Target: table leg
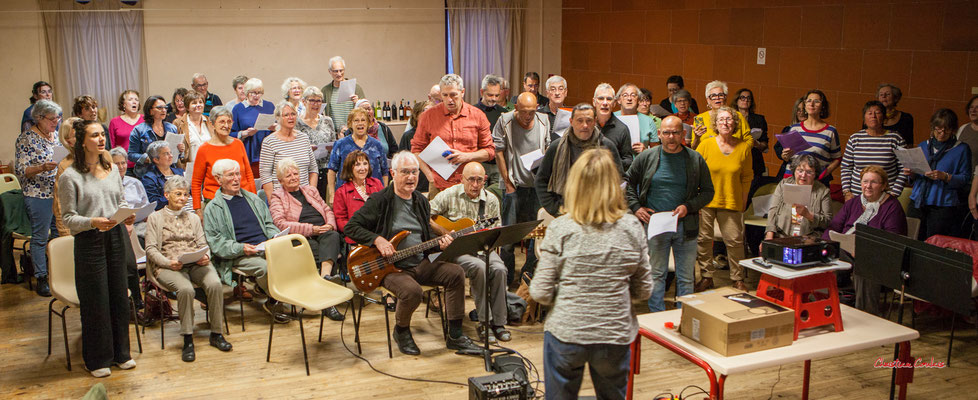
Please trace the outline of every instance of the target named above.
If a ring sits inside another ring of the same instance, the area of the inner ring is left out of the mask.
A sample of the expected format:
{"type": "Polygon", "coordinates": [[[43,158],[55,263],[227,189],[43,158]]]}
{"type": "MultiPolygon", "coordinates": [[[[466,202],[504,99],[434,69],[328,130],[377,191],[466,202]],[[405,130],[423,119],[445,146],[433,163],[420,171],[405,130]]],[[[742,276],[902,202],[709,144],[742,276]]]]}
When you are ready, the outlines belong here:
{"type": "Polygon", "coordinates": [[[806,360],[804,364],[803,386],[802,391],[802,400],[808,400],[809,394],[810,378],[811,360],[806,360]]]}
{"type": "Polygon", "coordinates": [[[632,400],[633,396],[634,376],[640,373],[641,347],[641,334],[639,334],[630,346],[631,348],[630,361],[630,365],[626,390],[626,400],[632,400]]]}
{"type": "MultiPolygon", "coordinates": [[[[908,389],[908,384],[912,382],[914,369],[912,368],[900,368],[896,373],[896,384],[900,386],[898,396],[899,400],[906,400],[908,389]]],[[[914,361],[910,353],[910,341],[899,343],[899,359],[905,363],[913,363],[914,361]]]]}
{"type": "Polygon", "coordinates": [[[725,375],[720,375],[719,379],[716,386],[715,391],[711,381],[711,399],[719,400],[723,400],[724,389],[725,379],[728,377],[725,375]]]}
{"type": "MultiPolygon", "coordinates": [[[[723,396],[723,383],[726,379],[726,375],[721,375],[718,381],[717,375],[708,363],[685,350],[657,336],[650,331],[644,329],[640,329],[639,334],[695,364],[705,371],[710,381],[710,393],[711,399],[721,400],[723,396]]],[[[631,378],[628,383],[631,384],[631,378]]]]}

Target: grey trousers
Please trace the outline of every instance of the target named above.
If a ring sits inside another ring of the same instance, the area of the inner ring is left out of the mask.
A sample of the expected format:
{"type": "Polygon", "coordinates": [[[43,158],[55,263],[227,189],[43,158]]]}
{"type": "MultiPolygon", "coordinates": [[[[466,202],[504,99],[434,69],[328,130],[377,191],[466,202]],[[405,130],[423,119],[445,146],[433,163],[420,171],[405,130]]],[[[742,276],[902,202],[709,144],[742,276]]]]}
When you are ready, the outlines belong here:
{"type": "Polygon", "coordinates": [[[244,256],[236,258],[233,263],[233,267],[237,269],[246,275],[255,277],[258,284],[261,289],[268,293],[267,278],[267,263],[264,256],[255,255],[253,256],[244,256]]]}
{"type": "MultiPolygon", "coordinates": [[[[508,316],[506,299],[507,285],[507,270],[500,256],[495,252],[490,252],[490,278],[488,290],[491,301],[490,307],[492,312],[491,325],[501,326],[506,325],[508,316]]],[[[472,292],[476,305],[477,312],[480,318],[485,318],[488,314],[485,309],[483,294],[486,288],[485,263],[484,259],[470,255],[459,256],[456,261],[464,270],[466,277],[470,279],[472,292]]]]}
{"type": "Polygon", "coordinates": [[[217,274],[213,264],[202,266],[194,264],[185,266],[180,272],[168,269],[158,269],[156,273],[156,279],[165,289],[176,292],[181,326],[180,334],[185,335],[193,335],[194,321],[194,284],[202,288],[206,294],[210,327],[211,333],[224,333],[222,324],[224,308],[223,299],[223,290],[221,281],[217,274]]]}

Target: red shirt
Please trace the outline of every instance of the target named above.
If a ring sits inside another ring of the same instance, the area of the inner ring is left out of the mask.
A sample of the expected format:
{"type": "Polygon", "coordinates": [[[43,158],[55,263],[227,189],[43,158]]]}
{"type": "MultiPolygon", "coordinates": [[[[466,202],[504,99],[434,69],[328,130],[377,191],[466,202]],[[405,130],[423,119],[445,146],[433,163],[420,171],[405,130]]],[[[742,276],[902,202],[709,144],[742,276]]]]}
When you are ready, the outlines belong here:
{"type": "MultiPolygon", "coordinates": [[[[422,152],[436,136],[441,137],[451,149],[463,152],[473,152],[481,150],[487,150],[490,160],[494,158],[495,149],[488,120],[484,113],[476,107],[463,102],[461,106],[461,111],[457,116],[453,115],[447,110],[444,102],[420,115],[414,138],[411,142],[411,151],[416,154],[422,152]]],[[[460,165],[447,181],[435,172],[434,184],[439,189],[444,189],[461,182],[462,165],[460,165]]]]}

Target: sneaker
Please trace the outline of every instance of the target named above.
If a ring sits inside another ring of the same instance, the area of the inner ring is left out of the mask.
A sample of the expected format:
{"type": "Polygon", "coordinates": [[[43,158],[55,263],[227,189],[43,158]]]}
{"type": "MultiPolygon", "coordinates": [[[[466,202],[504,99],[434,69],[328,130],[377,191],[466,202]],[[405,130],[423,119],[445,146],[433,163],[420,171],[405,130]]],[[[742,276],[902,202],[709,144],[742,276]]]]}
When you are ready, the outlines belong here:
{"type": "Polygon", "coordinates": [[[116,366],[120,368],[120,369],[127,370],[132,369],[136,367],[136,362],[132,359],[129,360],[123,363],[116,363],[116,366]]]}
{"type": "Polygon", "coordinates": [[[38,295],[44,297],[52,297],[50,290],[47,276],[37,277],[37,284],[35,290],[38,295]]]}
{"type": "Polygon", "coordinates": [[[107,377],[111,375],[111,371],[110,368],[105,367],[107,368],[101,368],[94,370],[89,370],[86,368],[91,374],[92,376],[96,378],[100,378],[107,377]]]}

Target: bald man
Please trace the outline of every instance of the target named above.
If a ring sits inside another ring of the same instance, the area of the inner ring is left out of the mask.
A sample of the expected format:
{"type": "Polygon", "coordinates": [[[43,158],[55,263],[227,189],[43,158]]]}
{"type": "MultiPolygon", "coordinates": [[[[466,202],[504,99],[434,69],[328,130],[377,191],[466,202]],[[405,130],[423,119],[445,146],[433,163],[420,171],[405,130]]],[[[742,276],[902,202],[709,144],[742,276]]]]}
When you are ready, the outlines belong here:
{"type": "MultiPolygon", "coordinates": [[[[496,150],[496,158],[504,192],[502,202],[503,225],[507,225],[536,220],[537,214],[540,204],[534,188],[535,170],[531,162],[530,169],[521,160],[521,156],[538,150],[541,159],[551,141],[550,130],[550,120],[547,115],[538,111],[537,97],[534,93],[524,92],[517,97],[516,110],[502,114],[493,132],[493,139],[496,150]]],[[[504,246],[501,250],[502,258],[506,266],[508,281],[512,282],[516,279],[515,268],[515,256],[513,246],[504,246]]],[[[521,271],[529,272],[531,276],[536,263],[535,253],[527,250],[527,259],[521,271]]]]}
{"type": "Polygon", "coordinates": [[[439,84],[434,84],[429,90],[427,97],[430,104],[435,105],[439,104],[442,101],[439,84]]]}
{"type": "MultiPolygon", "coordinates": [[[[431,202],[431,218],[439,215],[453,221],[465,218],[475,221],[488,217],[497,217],[494,227],[499,226],[500,209],[499,200],[485,189],[486,171],[479,162],[469,162],[464,167],[462,173],[462,183],[450,187],[438,193],[431,202]]],[[[487,288],[485,266],[485,260],[474,255],[464,255],[455,260],[456,264],[460,265],[470,280],[478,318],[490,318],[491,331],[488,336],[490,343],[496,340],[507,341],[511,340],[511,333],[504,328],[507,321],[506,290],[507,286],[506,268],[502,260],[496,252],[490,252],[490,275],[488,284],[489,304],[490,311],[487,313],[484,297],[487,288]]],[[[448,234],[447,230],[432,223],[433,228],[440,234],[448,234]]],[[[480,332],[480,337],[486,341],[486,332],[480,332]]]]}
{"type": "Polygon", "coordinates": [[[673,233],[665,233],[652,237],[648,242],[653,281],[653,291],[648,303],[650,310],[655,312],[664,310],[665,278],[668,271],[668,262],[670,250],[674,256],[677,279],[677,297],[693,293],[694,287],[694,270],[700,221],[698,213],[714,197],[714,189],[706,162],[700,154],[681,144],[685,133],[682,122],[677,116],[669,116],[663,119],[658,135],[661,145],[642,152],[635,159],[626,173],[626,200],[631,211],[644,223],[648,223],[651,213],[670,213],[678,218],[678,229],[673,233]]]}

